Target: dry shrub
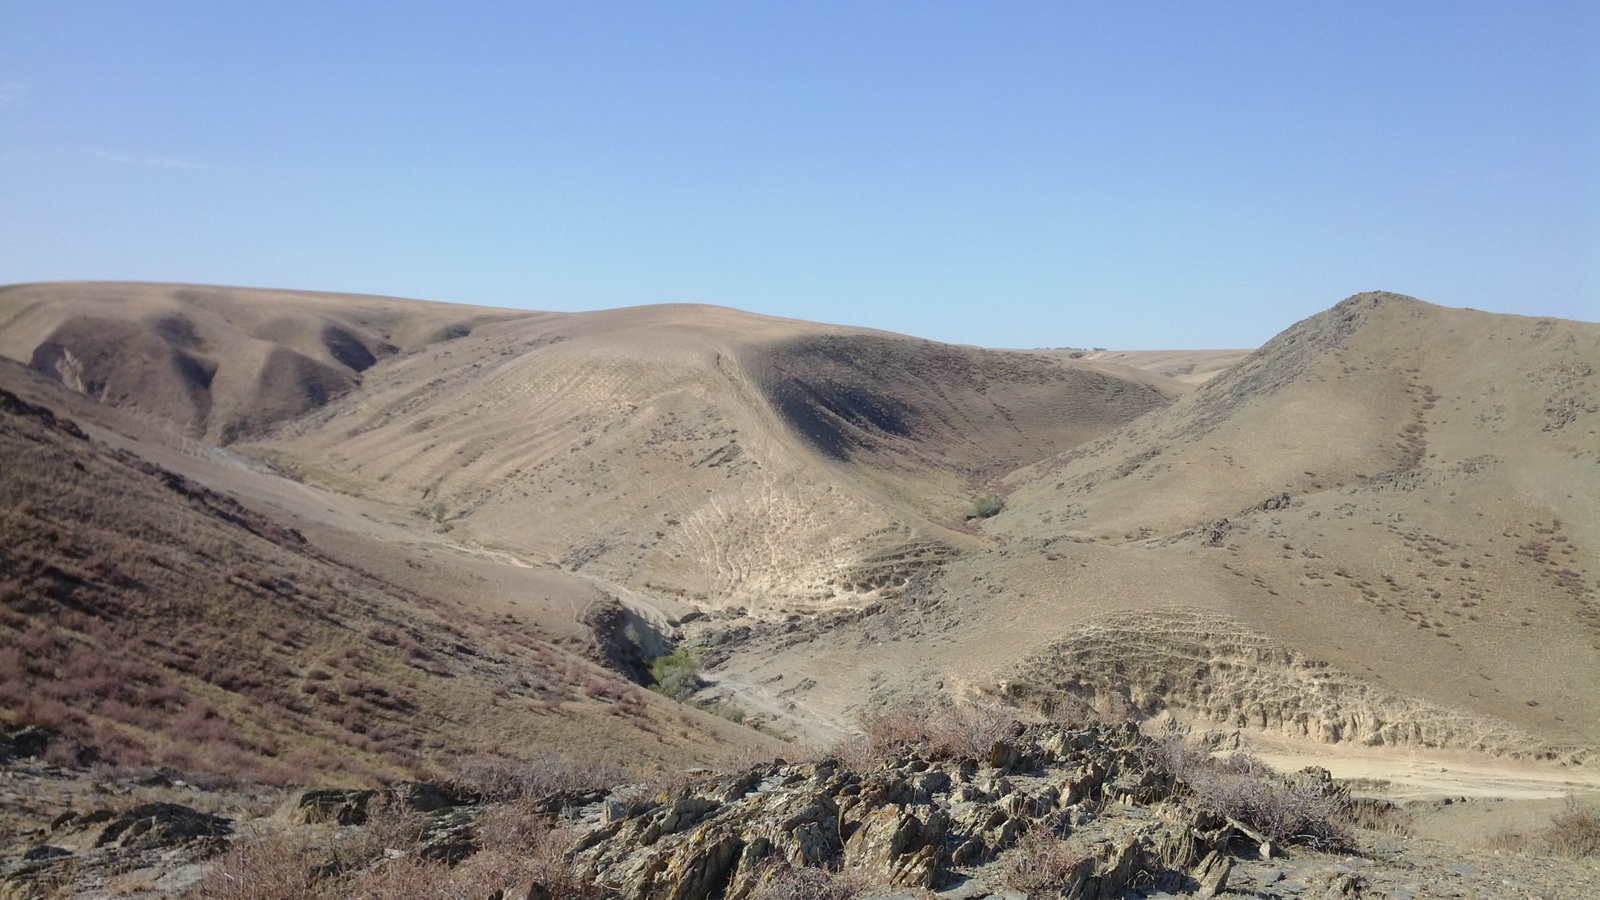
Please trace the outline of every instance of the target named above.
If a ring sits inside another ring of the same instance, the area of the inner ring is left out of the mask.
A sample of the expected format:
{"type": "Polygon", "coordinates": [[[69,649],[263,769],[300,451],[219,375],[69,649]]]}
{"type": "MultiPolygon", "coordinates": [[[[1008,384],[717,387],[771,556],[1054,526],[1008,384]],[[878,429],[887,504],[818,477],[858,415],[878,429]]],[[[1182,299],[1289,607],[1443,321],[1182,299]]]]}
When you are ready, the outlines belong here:
{"type": "Polygon", "coordinates": [[[1212,752],[1206,746],[1187,740],[1182,727],[1176,721],[1168,720],[1159,733],[1152,737],[1149,744],[1149,753],[1154,762],[1167,772],[1186,781],[1189,775],[1199,772],[1211,763],[1212,752]]]}
{"type": "Polygon", "coordinates": [[[530,761],[513,760],[503,757],[483,756],[466,758],[446,780],[454,790],[491,801],[509,801],[524,797],[541,797],[559,793],[598,790],[629,780],[629,773],[620,767],[600,761],[573,761],[550,754],[530,761]]]}
{"type": "Polygon", "coordinates": [[[1503,827],[1490,834],[1482,840],[1482,846],[1486,849],[1498,852],[1512,852],[1517,853],[1524,852],[1530,849],[1532,841],[1527,835],[1509,827],[1503,827]]]}
{"type": "Polygon", "coordinates": [[[1300,843],[1326,848],[1347,844],[1346,826],[1350,802],[1347,793],[1309,771],[1286,777],[1278,774],[1256,757],[1237,752],[1224,760],[1211,760],[1179,777],[1189,785],[1200,808],[1235,820],[1276,843],[1300,843]]]}
{"type": "Polygon", "coordinates": [[[1600,857],[1600,810],[1580,804],[1575,796],[1569,795],[1563,810],[1552,816],[1552,824],[1541,833],[1544,841],[1554,853],[1574,858],[1600,857]]]}
{"type": "Polygon", "coordinates": [[[423,815],[403,802],[383,793],[370,799],[366,807],[366,820],[360,827],[341,834],[342,839],[336,846],[334,852],[337,867],[346,871],[360,869],[385,856],[391,851],[403,854],[413,850],[421,843],[426,825],[423,815]]]}
{"type": "Polygon", "coordinates": [[[1073,852],[1050,828],[1036,825],[1025,832],[1018,841],[1014,854],[1003,870],[1004,883],[1012,889],[1026,893],[1030,898],[1052,896],[1057,896],[1085,858],[1073,852]]]}
{"type": "Polygon", "coordinates": [[[326,841],[326,832],[278,832],[235,845],[190,892],[190,897],[224,900],[298,900],[302,898],[365,898],[392,900],[448,898],[475,900],[534,881],[546,888],[551,900],[599,900],[602,893],[565,862],[576,836],[537,813],[530,799],[496,806],[479,821],[478,836],[482,849],[455,866],[416,855],[424,818],[398,803],[370,808],[367,826],[336,830],[334,843],[326,841]]]}
{"type": "Polygon", "coordinates": [[[1101,718],[1095,709],[1078,695],[1065,693],[1049,697],[1041,703],[1042,711],[1049,723],[1069,729],[1079,729],[1102,723],[1101,718]]]}
{"type": "Polygon", "coordinates": [[[778,868],[760,883],[750,895],[751,900],[854,900],[861,895],[865,887],[860,878],[852,873],[841,873],[822,868],[809,867],[805,868],[778,868]]]}
{"type": "Polygon", "coordinates": [[[1347,821],[1354,827],[1365,830],[1403,836],[1410,832],[1411,815],[1391,801],[1375,798],[1351,798],[1346,814],[1347,821]]]}
{"type": "Polygon", "coordinates": [[[1347,826],[1354,822],[1356,811],[1347,790],[1334,784],[1324,769],[1308,769],[1290,776],[1280,775],[1258,758],[1240,751],[1224,758],[1213,757],[1207,748],[1185,740],[1177,724],[1171,723],[1147,745],[1151,761],[1178,779],[1190,792],[1196,805],[1205,811],[1234,820],[1276,843],[1302,843],[1325,848],[1347,844],[1347,826]]]}
{"type": "Polygon", "coordinates": [[[187,896],[209,900],[297,900],[318,896],[317,873],[325,862],[324,855],[314,846],[310,834],[278,832],[236,842],[213,865],[203,878],[187,892],[187,896]]]}
{"type": "Polygon", "coordinates": [[[841,744],[834,752],[858,770],[870,769],[913,747],[930,759],[967,758],[986,758],[993,743],[1016,736],[1021,727],[1014,710],[988,701],[954,704],[901,703],[862,717],[862,734],[841,744]]]}
{"type": "Polygon", "coordinates": [[[481,850],[457,867],[460,876],[486,888],[480,897],[499,887],[506,887],[532,880],[544,885],[553,900],[587,900],[601,896],[599,889],[574,871],[566,857],[577,839],[577,834],[538,812],[530,797],[498,805],[484,814],[475,828],[481,850]]]}

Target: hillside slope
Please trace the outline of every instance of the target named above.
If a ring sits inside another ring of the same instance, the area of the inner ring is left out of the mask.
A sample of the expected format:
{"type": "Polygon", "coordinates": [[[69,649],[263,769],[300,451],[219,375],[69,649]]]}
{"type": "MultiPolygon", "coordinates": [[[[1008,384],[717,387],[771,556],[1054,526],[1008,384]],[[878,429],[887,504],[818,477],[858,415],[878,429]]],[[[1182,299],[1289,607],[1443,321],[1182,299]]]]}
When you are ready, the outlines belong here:
{"type": "Polygon", "coordinates": [[[1170,400],[1159,379],[1140,373],[943,345],[885,334],[765,318],[707,307],[650,307],[511,321],[396,358],[367,372],[363,387],[247,448],[320,483],[403,507],[452,536],[643,591],[709,606],[773,614],[869,602],[894,593],[926,565],[979,543],[963,523],[973,500],[992,476],[1096,436],[1170,400]]]}
{"type": "Polygon", "coordinates": [[[447,609],[528,622],[548,641],[583,640],[587,613],[603,596],[699,655],[713,682],[700,696],[730,698],[787,733],[839,734],[863,707],[898,692],[992,693],[1043,706],[1070,695],[1142,717],[1172,712],[1210,728],[1299,741],[1581,760],[1600,742],[1600,325],[1445,309],[1393,294],[1360,294],[1288,329],[1259,350],[1131,354],[984,350],[691,305],[570,314],[491,311],[385,299],[163,286],[66,285],[0,289],[0,351],[55,382],[57,406],[99,423],[103,440],[301,529],[336,560],[447,609]],[[252,380],[221,376],[232,360],[292,352],[340,375],[332,390],[287,377],[299,404],[277,404],[252,380]],[[974,498],[1007,494],[999,516],[972,518],[974,498]],[[324,340],[334,326],[370,354],[339,353],[324,340]],[[179,375],[216,363],[203,395],[179,375]],[[176,309],[194,324],[195,341],[167,322],[176,309]],[[137,349],[121,361],[105,333],[137,349]]]}
{"type": "Polygon", "coordinates": [[[730,747],[766,739],[648,693],[585,659],[580,644],[538,626],[438,591],[423,594],[327,552],[281,516],[271,516],[130,452],[95,440],[73,421],[39,402],[60,391],[9,362],[0,362],[0,686],[0,720],[54,728],[85,761],[94,758],[275,781],[365,782],[449,770],[462,758],[484,753],[528,760],[580,745],[588,758],[673,766],[718,758],[730,747]]]}
{"type": "MultiPolygon", "coordinates": [[[[1380,687],[1446,707],[1466,709],[1566,744],[1600,745],[1600,414],[1600,325],[1440,308],[1396,295],[1366,293],[1292,327],[1245,360],[1176,402],[1096,441],[1010,476],[1010,506],[987,527],[1010,547],[1010,560],[991,567],[996,579],[1045,596],[1056,621],[1136,609],[1184,608],[1219,614],[1218,636],[1244,627],[1380,687]]],[[[1344,718],[1294,703],[1264,712],[1217,680],[1209,697],[1190,700],[1218,719],[1274,723],[1330,739],[1379,740],[1401,714],[1362,713],[1362,700],[1344,718]]],[[[1152,654],[1152,665],[1187,664],[1195,649],[1152,654]]],[[[1154,645],[1171,632],[1152,617],[1154,645]]]]}
{"type": "Polygon", "coordinates": [[[107,283],[17,285],[0,288],[0,355],[23,363],[70,388],[116,406],[128,407],[184,434],[222,444],[263,431],[278,421],[298,416],[360,386],[363,373],[380,360],[434,342],[466,334],[479,325],[528,315],[516,312],[365,296],[190,286],[107,283]]]}

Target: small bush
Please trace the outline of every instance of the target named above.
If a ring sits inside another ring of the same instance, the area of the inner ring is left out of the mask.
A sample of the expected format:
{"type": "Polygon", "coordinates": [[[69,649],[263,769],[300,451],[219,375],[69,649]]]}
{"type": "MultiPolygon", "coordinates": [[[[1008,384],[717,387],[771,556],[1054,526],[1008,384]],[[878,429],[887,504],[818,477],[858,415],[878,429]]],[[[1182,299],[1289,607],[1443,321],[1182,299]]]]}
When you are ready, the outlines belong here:
{"type": "Polygon", "coordinates": [[[1084,864],[1085,858],[1069,850],[1068,845],[1048,828],[1035,825],[1022,835],[1012,857],[1003,871],[1004,883],[1012,889],[1026,893],[1031,898],[1054,897],[1059,895],[1078,869],[1084,864]]]}
{"type": "Polygon", "coordinates": [[[1553,816],[1551,826],[1545,829],[1542,836],[1553,852],[1561,855],[1575,858],[1600,857],[1600,810],[1579,804],[1574,796],[1569,795],[1564,809],[1553,816]]]}
{"type": "Polygon", "coordinates": [[[687,651],[680,650],[668,655],[657,658],[650,663],[651,689],[680,702],[684,701],[705,685],[699,674],[699,665],[687,651]]]}
{"type": "Polygon", "coordinates": [[[982,519],[992,517],[1003,511],[1006,505],[1006,498],[1001,495],[995,494],[979,498],[973,502],[973,517],[982,519]]]}
{"type": "MultiPolygon", "coordinates": [[[[523,800],[497,806],[484,814],[475,831],[482,849],[459,866],[457,871],[465,877],[476,873],[483,887],[493,890],[495,883],[506,886],[532,880],[544,886],[553,900],[584,900],[601,896],[599,887],[584,880],[566,861],[566,855],[576,842],[576,833],[555,823],[547,816],[540,814],[533,803],[523,800]]],[[[490,891],[482,890],[466,896],[485,896],[490,891]]]]}
{"type": "Polygon", "coordinates": [[[862,734],[841,744],[834,752],[859,769],[869,769],[914,746],[931,759],[968,758],[985,759],[994,743],[1012,737],[1020,731],[1020,725],[1014,710],[988,701],[945,703],[931,705],[918,703],[894,705],[861,718],[862,734]]]}
{"type": "Polygon", "coordinates": [[[1348,842],[1345,830],[1350,804],[1348,793],[1334,786],[1329,780],[1309,771],[1286,777],[1278,774],[1257,758],[1245,753],[1237,753],[1224,760],[1210,760],[1184,777],[1201,809],[1236,820],[1276,843],[1302,843],[1325,848],[1338,846],[1348,842]]]}
{"type": "Polygon", "coordinates": [[[371,800],[366,806],[366,821],[335,848],[335,856],[339,868],[346,870],[361,869],[386,856],[389,850],[408,852],[420,845],[425,829],[425,822],[422,815],[401,801],[386,795],[380,795],[371,800]]]}
{"type": "Polygon", "coordinates": [[[807,867],[798,869],[786,868],[777,869],[761,882],[751,894],[751,900],[854,900],[862,894],[863,886],[853,875],[836,873],[822,868],[807,867]]]}
{"type": "Polygon", "coordinates": [[[535,799],[558,793],[594,790],[610,787],[629,780],[630,774],[623,768],[601,761],[574,761],[551,755],[528,761],[521,761],[500,757],[481,756],[466,758],[445,781],[455,790],[490,801],[512,801],[526,797],[535,799]]]}
{"type": "Polygon", "coordinates": [[[1176,724],[1171,724],[1148,745],[1151,760],[1186,786],[1195,805],[1208,812],[1232,819],[1275,843],[1303,843],[1326,848],[1348,843],[1347,827],[1354,821],[1354,809],[1348,791],[1334,783],[1326,770],[1310,768],[1289,776],[1280,775],[1255,756],[1240,752],[1221,759],[1212,757],[1207,749],[1185,741],[1176,724]]]}
{"type": "Polygon", "coordinates": [[[272,835],[235,842],[186,896],[211,900],[296,900],[317,895],[316,873],[326,861],[309,836],[295,833],[276,833],[272,835]]]}

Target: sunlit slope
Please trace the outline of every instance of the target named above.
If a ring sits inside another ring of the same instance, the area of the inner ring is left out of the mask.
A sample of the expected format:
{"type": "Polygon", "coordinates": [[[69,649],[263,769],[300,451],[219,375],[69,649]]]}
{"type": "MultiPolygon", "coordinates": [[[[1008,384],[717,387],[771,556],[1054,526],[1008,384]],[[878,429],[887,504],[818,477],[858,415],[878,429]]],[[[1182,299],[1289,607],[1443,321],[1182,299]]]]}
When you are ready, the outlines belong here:
{"type": "MultiPolygon", "coordinates": [[[[954,582],[979,569],[997,598],[1023,597],[994,614],[989,633],[1056,656],[1099,618],[1142,609],[1215,614],[1218,634],[1254,629],[1282,646],[1387,690],[1510,723],[1558,743],[1600,744],[1600,345],[1600,325],[1440,308],[1397,295],[1365,293],[1294,326],[1235,367],[1170,405],[1094,442],[1014,474],[1008,509],[986,525],[1011,548],[1005,558],[964,561],[951,569],[954,582]]],[[[1170,635],[1152,626],[1145,653],[1122,656],[1123,681],[1146,681],[1138,660],[1218,678],[1215,690],[1191,701],[1216,718],[1344,739],[1380,739],[1384,716],[1350,703],[1346,719],[1325,709],[1313,716],[1296,703],[1263,712],[1218,674],[1239,660],[1196,658],[1193,647],[1159,650],[1170,635]]]]}
{"type": "Polygon", "coordinates": [[[367,373],[363,387],[258,446],[262,451],[306,468],[306,474],[406,506],[460,540],[478,541],[644,590],[710,605],[774,612],[873,598],[896,591],[922,567],[976,541],[960,529],[984,478],[1095,436],[1169,400],[1157,377],[1013,354],[952,347],[887,334],[768,318],[710,307],[666,306],[544,317],[506,323],[390,360],[367,373]]]}
{"type": "Polygon", "coordinates": [[[130,410],[190,436],[221,444],[262,432],[275,423],[302,414],[359,387],[364,372],[379,361],[429,343],[465,334],[485,323],[531,315],[526,313],[357,295],[157,284],[82,283],[22,285],[0,288],[0,355],[23,363],[71,389],[130,410]]]}

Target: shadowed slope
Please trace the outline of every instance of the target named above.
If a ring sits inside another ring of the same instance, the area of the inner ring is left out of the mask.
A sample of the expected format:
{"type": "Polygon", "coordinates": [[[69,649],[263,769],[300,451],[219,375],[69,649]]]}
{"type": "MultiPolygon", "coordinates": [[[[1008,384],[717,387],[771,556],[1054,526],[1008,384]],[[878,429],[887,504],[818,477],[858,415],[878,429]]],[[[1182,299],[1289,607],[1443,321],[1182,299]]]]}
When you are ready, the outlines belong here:
{"type": "Polygon", "coordinates": [[[359,386],[362,373],[378,361],[408,349],[466,334],[478,324],[517,317],[517,313],[361,296],[246,289],[110,283],[15,285],[0,289],[0,354],[25,364],[73,390],[130,410],[187,434],[223,444],[264,431],[277,422],[303,414],[359,386]]]}
{"type": "Polygon", "coordinates": [[[0,363],[0,720],[57,728],[90,757],[287,782],[315,780],[363,783],[450,768],[463,756],[488,752],[529,759],[569,747],[619,762],[680,764],[717,757],[728,744],[759,743],[766,739],[699,713],[690,713],[554,645],[550,632],[462,601],[464,592],[423,594],[324,552],[296,528],[170,470],[92,439],[70,420],[27,398],[48,399],[53,391],[7,361],[0,363]]]}
{"type": "Polygon", "coordinates": [[[977,479],[1010,471],[1027,460],[1061,451],[1169,401],[1173,388],[1162,390],[1122,372],[1120,377],[1035,355],[968,348],[879,335],[823,335],[778,342],[751,355],[763,393],[788,426],[822,454],[840,461],[862,461],[878,467],[922,472],[943,469],[977,479]]]}
{"type": "Polygon", "coordinates": [[[711,605],[780,613],[836,603],[864,603],[897,591],[922,567],[975,542],[959,528],[982,478],[1098,434],[1168,400],[1157,379],[1135,371],[1120,379],[1080,364],[953,347],[859,330],[774,319],[710,307],[666,306],[524,319],[395,358],[368,371],[364,387],[258,445],[260,452],[326,483],[412,509],[457,540],[476,541],[644,591],[711,605]]]}

